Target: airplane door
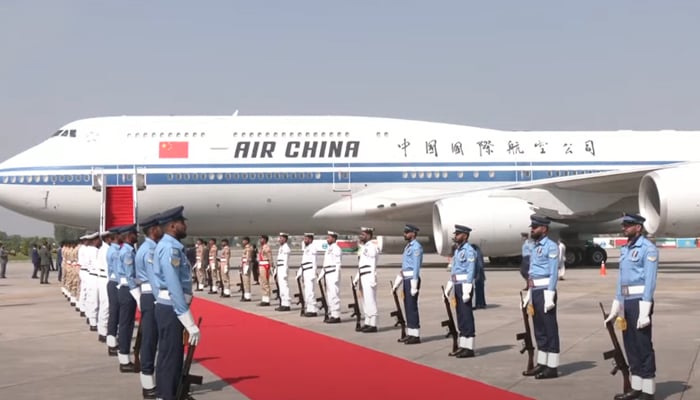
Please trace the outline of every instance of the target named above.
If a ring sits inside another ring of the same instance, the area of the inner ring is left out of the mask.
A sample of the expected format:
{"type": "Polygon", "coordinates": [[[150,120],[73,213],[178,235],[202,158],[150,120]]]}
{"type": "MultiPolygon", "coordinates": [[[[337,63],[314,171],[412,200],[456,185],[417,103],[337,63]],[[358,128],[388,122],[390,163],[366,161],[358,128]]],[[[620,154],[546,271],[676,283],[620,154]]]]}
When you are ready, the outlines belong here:
{"type": "Polygon", "coordinates": [[[515,182],[526,182],[533,180],[532,162],[515,162],[515,182]]]}
{"type": "Polygon", "coordinates": [[[351,176],[350,163],[334,163],[332,169],[332,190],[335,192],[351,192],[351,176]]]}

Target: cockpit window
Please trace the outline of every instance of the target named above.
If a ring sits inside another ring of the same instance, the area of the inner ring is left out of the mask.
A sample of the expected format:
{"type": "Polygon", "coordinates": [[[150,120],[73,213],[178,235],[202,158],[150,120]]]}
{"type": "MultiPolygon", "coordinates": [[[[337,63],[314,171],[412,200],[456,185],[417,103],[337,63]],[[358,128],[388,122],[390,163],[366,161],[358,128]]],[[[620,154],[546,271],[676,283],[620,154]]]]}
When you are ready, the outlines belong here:
{"type": "Polygon", "coordinates": [[[69,136],[72,137],[76,137],[76,131],[75,129],[71,129],[69,132],[69,136]]]}
{"type": "Polygon", "coordinates": [[[58,130],[58,131],[51,135],[51,137],[53,137],[61,135],[63,132],[63,130],[58,130]]]}
{"type": "Polygon", "coordinates": [[[76,130],[74,129],[69,130],[65,129],[67,130],[59,130],[50,136],[53,137],[59,136],[64,137],[76,137],[76,130]]]}
{"type": "Polygon", "coordinates": [[[69,132],[70,131],[66,130],[60,135],[63,137],[64,137],[68,136],[69,132]]]}

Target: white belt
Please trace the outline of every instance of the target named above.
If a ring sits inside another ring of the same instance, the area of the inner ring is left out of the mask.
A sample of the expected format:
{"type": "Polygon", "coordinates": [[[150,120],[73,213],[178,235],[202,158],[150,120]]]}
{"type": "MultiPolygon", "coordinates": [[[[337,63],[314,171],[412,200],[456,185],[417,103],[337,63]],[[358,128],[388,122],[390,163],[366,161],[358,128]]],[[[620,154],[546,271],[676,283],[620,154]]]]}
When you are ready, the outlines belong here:
{"type": "Polygon", "coordinates": [[[259,261],[259,265],[263,266],[264,265],[268,265],[270,264],[269,261],[259,261]]]}
{"type": "Polygon", "coordinates": [[[550,278],[542,278],[538,279],[533,279],[532,278],[533,286],[537,287],[540,286],[545,286],[549,285],[550,281],[550,278]]]}
{"type": "Polygon", "coordinates": [[[404,278],[410,278],[414,276],[414,271],[412,270],[408,271],[401,271],[404,278]]]}
{"type": "Polygon", "coordinates": [[[127,285],[128,283],[127,279],[125,278],[120,278],[119,281],[120,285],[127,285]]]}
{"type": "Polygon", "coordinates": [[[462,281],[467,280],[468,276],[468,274],[454,274],[456,275],[452,275],[453,281],[457,282],[458,281],[462,281]]]}
{"type": "Polygon", "coordinates": [[[168,290],[160,290],[158,294],[158,297],[166,300],[170,300],[170,296],[168,290]]]}
{"type": "Polygon", "coordinates": [[[152,288],[150,284],[148,283],[143,283],[142,282],[141,287],[142,292],[152,292],[152,288]]]}
{"type": "Polygon", "coordinates": [[[643,294],[645,287],[644,285],[626,286],[622,285],[622,294],[625,295],[634,295],[643,294]]]}

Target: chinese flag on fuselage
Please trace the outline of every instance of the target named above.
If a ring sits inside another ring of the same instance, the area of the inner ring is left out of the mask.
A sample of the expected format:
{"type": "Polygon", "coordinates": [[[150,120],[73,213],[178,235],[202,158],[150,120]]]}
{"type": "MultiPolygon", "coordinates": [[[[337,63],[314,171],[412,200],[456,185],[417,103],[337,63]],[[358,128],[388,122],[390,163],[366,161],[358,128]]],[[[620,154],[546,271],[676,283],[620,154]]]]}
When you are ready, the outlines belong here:
{"type": "Polygon", "coordinates": [[[188,158],[188,142],[184,141],[167,141],[165,142],[160,142],[159,147],[159,158],[188,158]]]}

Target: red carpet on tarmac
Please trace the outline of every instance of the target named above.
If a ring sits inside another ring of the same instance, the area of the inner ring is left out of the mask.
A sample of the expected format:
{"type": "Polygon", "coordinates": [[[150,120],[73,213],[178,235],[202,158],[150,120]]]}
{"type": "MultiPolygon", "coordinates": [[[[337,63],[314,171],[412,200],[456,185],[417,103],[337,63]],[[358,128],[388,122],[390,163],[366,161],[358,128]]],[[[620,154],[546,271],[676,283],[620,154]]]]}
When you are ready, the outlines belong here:
{"type": "Polygon", "coordinates": [[[195,359],[202,365],[251,399],[300,400],[332,399],[337,400],[355,400],[359,398],[400,399],[423,399],[452,398],[459,392],[472,399],[507,400],[520,400],[529,398],[472,380],[431,368],[334,338],[195,297],[192,307],[195,320],[202,316],[202,341],[196,350],[195,359]]]}

